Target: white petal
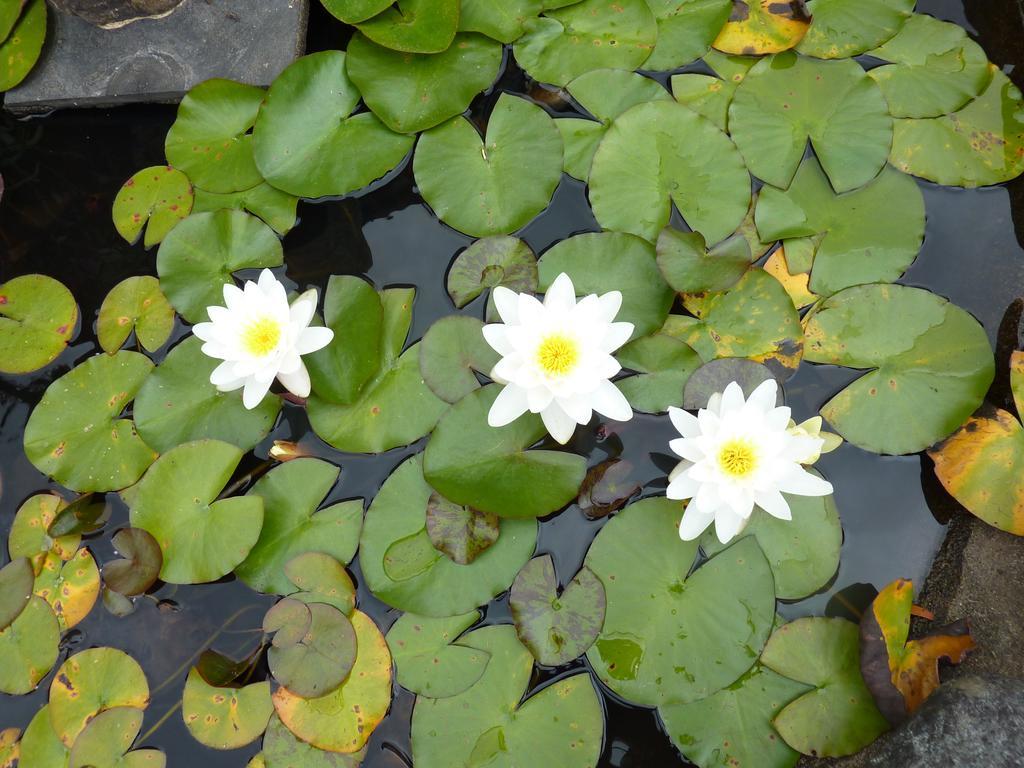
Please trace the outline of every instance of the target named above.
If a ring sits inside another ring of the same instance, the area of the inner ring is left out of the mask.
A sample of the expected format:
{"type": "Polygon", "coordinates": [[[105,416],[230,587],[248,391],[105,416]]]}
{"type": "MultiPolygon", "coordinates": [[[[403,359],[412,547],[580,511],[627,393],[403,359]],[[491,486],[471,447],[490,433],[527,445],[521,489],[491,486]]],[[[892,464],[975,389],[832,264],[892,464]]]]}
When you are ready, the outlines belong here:
{"type": "Polygon", "coordinates": [[[632,335],[634,330],[634,324],[627,322],[616,322],[607,326],[607,330],[604,338],[601,344],[601,348],[605,351],[610,353],[613,352],[626,343],[632,335]]]}
{"type": "Polygon", "coordinates": [[[679,535],[682,540],[687,541],[691,541],[697,539],[711,524],[715,519],[715,514],[703,512],[697,509],[695,505],[692,504],[687,506],[679,527],[679,535]]]}
{"type": "Polygon", "coordinates": [[[601,316],[604,321],[609,323],[613,321],[620,309],[622,304],[622,293],[616,290],[604,294],[599,297],[601,312],[601,316]]]}
{"type": "Polygon", "coordinates": [[[545,295],[544,306],[557,311],[568,312],[576,306],[576,294],[572,281],[568,275],[563,272],[558,275],[549,288],[545,295]]]}
{"type": "Polygon", "coordinates": [[[691,498],[695,496],[701,485],[694,480],[685,471],[671,480],[666,490],[666,495],[669,499],[678,500],[683,500],[691,498]]]}
{"type": "Polygon", "coordinates": [[[566,398],[556,398],[558,404],[565,413],[577,424],[584,425],[588,424],[592,417],[593,413],[589,400],[586,396],[574,396],[566,398]]]}
{"type": "Polygon", "coordinates": [[[291,374],[296,372],[299,367],[303,365],[300,355],[295,349],[288,349],[281,357],[277,366],[278,370],[278,374],[291,374]]]}
{"type": "Polygon", "coordinates": [[[738,534],[744,529],[748,521],[734,514],[726,507],[722,507],[715,516],[715,528],[717,537],[722,544],[727,544],[738,534]]]}
{"type": "Polygon", "coordinates": [[[299,367],[293,373],[287,373],[279,372],[277,378],[288,391],[299,397],[305,398],[309,396],[311,388],[311,384],[309,374],[304,364],[300,362],[299,367]]]}
{"type": "Polygon", "coordinates": [[[576,423],[562,410],[557,401],[553,401],[548,407],[541,412],[541,417],[544,424],[553,438],[561,444],[567,443],[575,431],[576,423]]]}
{"type": "Polygon", "coordinates": [[[318,299],[317,289],[310,289],[302,294],[291,303],[290,310],[290,321],[293,325],[303,328],[307,327],[311,321],[316,310],[318,299]]]}
{"type": "Polygon", "coordinates": [[[494,351],[503,356],[513,354],[516,350],[510,342],[506,330],[506,326],[502,324],[487,324],[482,329],[482,333],[485,340],[494,351]]]}
{"type": "Polygon", "coordinates": [[[831,483],[803,469],[795,464],[793,470],[778,479],[778,487],[781,492],[806,496],[824,496],[833,493],[833,487],[831,483]]]}
{"type": "Polygon", "coordinates": [[[497,286],[492,290],[491,295],[496,309],[503,322],[510,325],[518,323],[518,305],[519,299],[517,293],[503,286],[497,286]]]}
{"type": "Polygon", "coordinates": [[[493,402],[488,414],[488,424],[492,427],[501,427],[511,423],[528,410],[526,391],[515,384],[509,384],[504,387],[493,402]]]}
{"type": "Polygon", "coordinates": [[[204,341],[209,341],[212,339],[214,331],[214,324],[211,322],[200,322],[192,327],[193,334],[204,341]]]}
{"type": "Polygon", "coordinates": [[[742,389],[738,383],[734,381],[728,384],[722,394],[722,398],[719,413],[723,416],[731,412],[740,410],[744,404],[744,397],[742,389]]]}
{"type": "Polygon", "coordinates": [[[778,388],[778,384],[774,377],[763,382],[756,387],[749,397],[746,402],[747,407],[758,411],[765,414],[775,408],[777,400],[778,388]]]}
{"type": "Polygon", "coordinates": [[[316,351],[328,346],[334,337],[334,333],[330,328],[313,326],[305,328],[299,336],[294,345],[295,351],[300,355],[308,354],[316,351]]]}
{"type": "Polygon", "coordinates": [[[246,408],[250,410],[256,408],[268,393],[273,380],[273,376],[269,381],[262,382],[253,377],[248,377],[245,382],[243,392],[243,403],[246,408]]]}
{"type": "Polygon", "coordinates": [[[517,374],[522,366],[522,360],[516,355],[511,355],[502,358],[493,368],[490,377],[497,381],[513,381],[517,378],[517,374]]]}
{"type": "Polygon", "coordinates": [[[769,411],[764,418],[765,427],[773,431],[780,431],[786,429],[791,418],[791,409],[788,407],[778,407],[769,411]]]}
{"type": "Polygon", "coordinates": [[[792,519],[792,515],[790,507],[784,496],[776,490],[773,490],[762,493],[755,494],[755,500],[758,506],[774,517],[779,519],[788,521],[792,519]]]}
{"type": "Polygon", "coordinates": [[[221,391],[231,391],[239,388],[243,386],[246,380],[235,375],[233,362],[224,362],[219,365],[211,372],[209,381],[221,391]]]}
{"type": "Polygon", "coordinates": [[[676,438],[669,442],[670,449],[679,456],[684,459],[695,463],[704,460],[706,457],[704,450],[700,447],[695,438],[676,438]]]}
{"type": "Polygon", "coordinates": [[[701,433],[699,423],[696,417],[687,411],[670,405],[668,410],[669,416],[672,423],[683,438],[692,438],[697,436],[701,433]]]}
{"type": "Polygon", "coordinates": [[[527,391],[527,395],[529,410],[534,413],[540,413],[552,402],[554,395],[548,387],[542,385],[530,387],[527,391]]]}
{"type": "Polygon", "coordinates": [[[229,310],[234,311],[240,307],[244,295],[243,291],[234,284],[229,282],[224,284],[223,289],[223,294],[225,305],[229,310]]]}
{"type": "Polygon", "coordinates": [[[722,393],[717,393],[712,394],[705,409],[716,415],[720,415],[721,411],[722,393]]]}
{"type": "Polygon", "coordinates": [[[603,380],[590,396],[590,404],[594,410],[606,417],[618,421],[629,421],[633,416],[633,409],[626,398],[616,385],[609,381],[603,380]]]}

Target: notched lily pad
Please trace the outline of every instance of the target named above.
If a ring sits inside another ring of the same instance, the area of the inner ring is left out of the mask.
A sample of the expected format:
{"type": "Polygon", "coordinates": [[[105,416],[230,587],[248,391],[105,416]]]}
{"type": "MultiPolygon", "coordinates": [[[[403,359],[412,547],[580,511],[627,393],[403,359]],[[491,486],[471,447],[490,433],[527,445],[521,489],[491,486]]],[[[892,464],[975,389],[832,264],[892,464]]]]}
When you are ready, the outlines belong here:
{"type": "Polygon", "coordinates": [[[420,370],[424,381],[438,397],[450,403],[455,403],[481,386],[474,371],[488,375],[501,357],[488,345],[482,334],[483,323],[476,318],[461,316],[449,316],[442,318],[433,324],[423,338],[419,356],[420,370]]]}
{"type": "Polygon", "coordinates": [[[101,584],[99,571],[94,558],[88,550],[83,548],[65,563],[58,555],[51,553],[45,556],[35,582],[35,593],[47,601],[57,618],[62,631],[73,627],[82,621],[92,609],[99,596],[101,584]]]}
{"type": "Polygon", "coordinates": [[[480,239],[457,255],[449,269],[447,277],[447,291],[456,307],[462,308],[486,290],[500,285],[516,292],[534,293],[537,289],[538,283],[536,256],[527,244],[518,238],[507,236],[494,236],[480,239]]]}
{"type": "Polygon", "coordinates": [[[158,543],[147,531],[137,528],[128,528],[118,531],[110,541],[123,557],[107,563],[103,567],[103,581],[112,590],[126,596],[132,596],[144,593],[154,584],[158,577],[163,563],[163,557],[158,543]]]}
{"type": "Polygon", "coordinates": [[[543,555],[528,562],[521,570],[512,586],[509,603],[518,637],[540,663],[546,666],[560,666],[584,654],[596,640],[604,622],[606,601],[604,587],[598,577],[584,565],[569,584],[560,592],[551,555],[543,555]]]}
{"type": "Polygon", "coordinates": [[[0,632],[0,654],[5,661],[0,666],[0,692],[15,695],[28,694],[49,673],[58,657],[58,646],[60,639],[60,627],[57,619],[47,602],[38,596],[32,596],[14,622],[0,632]]]}
{"type": "Polygon", "coordinates": [[[114,354],[125,342],[133,329],[141,346],[149,352],[154,352],[166,343],[174,327],[174,310],[160,289],[159,281],[153,276],[129,277],[116,285],[105,297],[100,309],[97,321],[97,334],[100,345],[108,354],[114,354]]]}
{"type": "Polygon", "coordinates": [[[759,55],[776,53],[788,50],[799,44],[806,34],[811,23],[811,16],[803,0],[733,0],[731,14],[713,44],[717,50],[730,54],[759,55]]]}
{"type": "Polygon", "coordinates": [[[168,232],[191,212],[194,198],[193,189],[187,175],[170,166],[153,166],[138,171],[124,183],[114,200],[112,215],[114,225],[120,235],[130,244],[136,243],[145,228],[144,246],[148,248],[160,242],[168,232]]]}
{"type": "Polygon", "coordinates": [[[691,73],[673,75],[670,82],[672,93],[676,101],[706,117],[722,130],[726,132],[728,124],[728,111],[737,87],[741,83],[752,66],[758,62],[757,57],[726,55],[712,50],[704,58],[704,62],[719,76],[691,73]]]}
{"type": "Polygon", "coordinates": [[[399,51],[414,53],[439,53],[449,48],[455,36],[460,14],[460,0],[399,0],[398,4],[357,25],[361,32],[380,45],[399,51]]]}
{"type": "Polygon", "coordinates": [[[546,7],[554,7],[541,0],[462,0],[460,12],[459,30],[479,32],[505,44],[512,43],[524,34],[526,21],[537,17],[546,7]]]}
{"type": "Polygon", "coordinates": [[[451,502],[434,491],[428,501],[426,513],[426,530],[432,546],[456,563],[463,565],[469,564],[498,540],[500,528],[500,519],[496,514],[482,512],[451,502]]]}
{"type": "Polygon", "coordinates": [[[280,235],[286,235],[296,224],[298,198],[275,188],[265,181],[249,189],[230,193],[216,193],[196,188],[193,212],[210,212],[225,209],[244,210],[261,219],[280,235]]]}
{"type": "Polygon", "coordinates": [[[162,752],[152,749],[130,750],[141,728],[143,717],[142,707],[119,706],[102,711],[93,717],[77,737],[69,753],[68,768],[97,768],[109,766],[123,766],[127,768],[165,768],[166,758],[162,752]]]}
{"type": "Polygon", "coordinates": [[[22,275],[0,285],[0,373],[15,374],[31,372],[50,364],[65,348],[77,329],[78,307],[73,296],[63,284],[45,275],[22,275]]]}
{"type": "Polygon", "coordinates": [[[400,685],[418,695],[437,699],[457,695],[474,685],[484,673],[490,658],[489,652],[462,644],[457,638],[480,619],[480,613],[475,610],[464,614],[443,618],[431,618],[409,613],[403,615],[393,624],[386,637],[397,671],[397,680],[400,685]]]}
{"type": "Polygon", "coordinates": [[[752,259],[749,245],[743,236],[731,237],[711,249],[707,248],[704,238],[698,233],[687,233],[668,227],[659,234],[657,242],[657,264],[665,280],[674,291],[682,293],[716,292],[727,290],[737,283],[751,266],[752,259]]]}
{"type": "Polygon", "coordinates": [[[333,606],[347,616],[351,614],[356,602],[356,587],[342,564],[332,556],[323,552],[315,551],[297,555],[287,562],[284,568],[286,576],[299,591],[290,593],[288,597],[308,604],[321,603],[333,606]]]}
{"type": "Polygon", "coordinates": [[[275,679],[292,693],[303,698],[316,698],[332,692],[348,677],[356,658],[356,634],[349,619],[333,606],[322,603],[306,603],[286,597],[267,612],[263,624],[264,633],[274,633],[273,644],[268,653],[268,664],[275,679]]]}
{"type": "Polygon", "coordinates": [[[34,569],[38,568],[47,553],[55,553],[65,561],[71,558],[78,550],[82,538],[79,534],[55,535],[48,530],[58,513],[65,508],[66,504],[62,498],[52,493],[40,493],[30,497],[19,507],[12,522],[8,539],[8,549],[12,559],[23,557],[29,558],[34,569]]]}

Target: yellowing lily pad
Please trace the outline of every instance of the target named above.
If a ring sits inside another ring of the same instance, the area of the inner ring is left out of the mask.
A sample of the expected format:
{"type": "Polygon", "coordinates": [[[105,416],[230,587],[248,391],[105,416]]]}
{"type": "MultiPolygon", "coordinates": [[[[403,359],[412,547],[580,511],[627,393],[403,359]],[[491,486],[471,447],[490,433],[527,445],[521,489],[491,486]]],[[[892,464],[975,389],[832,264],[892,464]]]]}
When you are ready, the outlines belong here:
{"type": "Polygon", "coordinates": [[[169,583],[190,584],[214,581],[231,572],[248,554],[258,539],[263,521],[263,501],[257,496],[234,497],[216,500],[242,458],[242,451],[233,445],[215,440],[200,440],[183,444],[162,455],[132,493],[130,500],[130,519],[133,526],[148,531],[157,540],[163,553],[160,578],[169,583]]]}
{"type": "Polygon", "coordinates": [[[167,758],[161,751],[150,749],[129,751],[141,728],[143,717],[143,709],[123,706],[104,710],[91,719],[76,739],[69,756],[69,768],[164,768],[167,758]]]}
{"type": "Polygon", "coordinates": [[[822,407],[821,414],[843,438],[866,450],[897,455],[919,452],[953,433],[981,403],[994,375],[991,347],[982,326],[964,310],[923,289],[894,285],[865,285],[846,289],[823,301],[806,322],[806,360],[869,370],[822,407]]]}
{"type": "Polygon", "coordinates": [[[633,503],[609,521],[594,540],[584,564],[603,582],[607,596],[607,610],[601,634],[586,655],[599,679],[629,702],[647,706],[697,701],[733,683],[753,665],[769,634],[774,617],[775,599],[770,565],[753,538],[743,538],[690,574],[697,551],[696,542],[681,541],[677,533],[684,505],[661,497],[633,503]]]}
{"type": "Polygon", "coordinates": [[[345,754],[321,750],[299,739],[274,715],[271,719],[262,743],[262,752],[253,758],[246,768],[359,768],[366,756],[368,750],[365,746],[355,753],[345,754]]]}
{"type": "Polygon", "coordinates": [[[37,596],[33,596],[12,624],[0,632],[0,653],[5,661],[0,666],[0,692],[15,695],[28,694],[49,673],[57,659],[60,628],[57,619],[46,601],[37,596]]]}
{"type": "Polygon", "coordinates": [[[129,277],[116,285],[106,296],[101,306],[97,322],[97,334],[100,345],[107,353],[114,354],[125,342],[133,329],[141,346],[149,352],[154,352],[168,340],[174,327],[174,310],[161,291],[158,279],[151,276],[129,277]]]}
{"type": "Polygon", "coordinates": [[[751,196],[751,182],[739,152],[729,137],[707,119],[677,102],[661,101],[637,105],[616,118],[599,145],[590,172],[590,200],[596,220],[606,229],[631,233],[653,242],[668,223],[673,203],[693,230],[701,233],[709,244],[717,243],[732,233],[741,223],[748,209],[751,196]]]}
{"type": "Polygon", "coordinates": [[[426,530],[426,512],[432,489],[423,479],[421,458],[416,456],[401,464],[386,481],[368,510],[361,539],[360,566],[367,585],[376,597],[400,609],[427,616],[442,617],[460,614],[486,603],[509,587],[518,571],[535,550],[537,524],[534,520],[503,519],[498,539],[471,563],[460,565],[433,548],[426,530]]]}
{"type": "Polygon", "coordinates": [[[20,755],[20,744],[19,739],[21,732],[19,728],[8,728],[0,731],[0,768],[16,768],[20,755]]]}
{"type": "Polygon", "coordinates": [[[809,284],[810,274],[797,271],[792,272],[785,255],[785,247],[780,247],[763,263],[763,269],[781,283],[792,300],[798,310],[802,309],[815,303],[820,297],[809,290],[809,284]]]}
{"type": "Polygon", "coordinates": [[[57,617],[62,631],[73,627],[82,621],[92,609],[100,593],[100,574],[94,558],[88,550],[83,548],[73,557],[65,563],[56,553],[50,553],[44,556],[41,569],[35,580],[35,592],[48,603],[57,617]]]}
{"type": "Polygon", "coordinates": [[[85,650],[70,657],[59,668],[50,686],[49,710],[51,726],[65,747],[71,748],[77,738],[98,714],[121,707],[144,709],[149,705],[149,688],[144,672],[134,659],[119,649],[102,647],[85,650]]]}
{"type": "Polygon", "coordinates": [[[222,750],[239,748],[256,740],[264,731],[274,711],[269,682],[258,682],[239,688],[218,688],[207,684],[194,668],[188,674],[182,700],[182,714],[185,724],[194,738],[205,746],[222,750]]]}
{"type": "Polygon", "coordinates": [[[465,691],[447,698],[418,698],[413,712],[412,731],[412,756],[417,768],[449,768],[456,765],[486,765],[495,768],[549,765],[561,768],[590,768],[597,764],[603,741],[603,712],[594,685],[586,673],[562,678],[524,700],[533,668],[533,658],[517,639],[512,626],[498,625],[478,629],[465,636],[461,642],[491,655],[483,677],[465,691]]]}
{"type": "Polygon", "coordinates": [[[357,640],[358,653],[352,671],[342,685],[332,692],[322,697],[309,699],[302,698],[281,687],[274,692],[273,699],[277,715],[292,733],[316,747],[330,751],[350,754],[358,751],[364,746],[388,710],[391,700],[391,657],[385,639],[368,615],[356,610],[351,617],[357,640]]]}
{"type": "Polygon", "coordinates": [[[420,136],[413,164],[416,182],[422,196],[441,220],[458,230],[475,237],[506,234],[520,230],[547,206],[560,180],[563,161],[561,137],[554,122],[544,110],[523,98],[502,93],[491,112],[485,136],[481,137],[475,125],[464,117],[455,117],[420,136]]]}
{"type": "Polygon", "coordinates": [[[721,29],[713,44],[716,49],[728,54],[759,55],[777,53],[794,48],[806,35],[811,19],[803,0],[733,0],[733,8],[727,22],[721,29]]]}
{"type": "Polygon", "coordinates": [[[996,184],[1016,178],[1024,171],[1024,100],[1018,87],[994,65],[990,65],[991,81],[979,97],[956,113],[930,119],[897,119],[890,161],[900,170],[941,184],[968,187],[996,184]]]}
{"type": "Polygon", "coordinates": [[[136,352],[121,351],[112,356],[103,354],[91,357],[51,384],[32,413],[25,428],[24,445],[26,454],[35,467],[67,487],[79,491],[104,491],[117,490],[133,484],[158,455],[139,436],[132,421],[121,417],[122,411],[132,400],[153,367],[148,358],[136,352]]]}
{"type": "Polygon", "coordinates": [[[812,17],[812,24],[797,49],[801,54],[827,59],[852,57],[869,51],[895,36],[912,13],[916,4],[915,0],[808,0],[807,8],[812,17]]]}
{"type": "Polygon", "coordinates": [[[9,554],[12,558],[27,557],[32,561],[35,569],[39,568],[45,555],[52,552],[57,554],[62,560],[70,560],[78,550],[82,537],[76,534],[52,537],[46,532],[58,513],[67,505],[62,498],[53,493],[40,493],[32,496],[20,506],[11,525],[8,541],[9,554]]]}
{"type": "Polygon", "coordinates": [[[353,558],[358,544],[363,512],[361,500],[341,502],[318,510],[320,504],[336,483],[340,471],[336,466],[315,458],[300,458],[275,467],[254,485],[248,494],[263,500],[264,518],[259,538],[243,562],[235,568],[236,575],[252,588],[262,592],[290,594],[296,587],[286,573],[287,563],[306,552],[323,553],[342,563],[347,563],[353,558]]]}
{"type": "Polygon", "coordinates": [[[170,166],[152,166],[138,171],[124,183],[114,200],[112,215],[114,225],[120,235],[130,244],[136,243],[145,228],[144,246],[148,248],[160,242],[168,232],[191,212],[193,205],[193,189],[187,175],[170,166]]]}
{"type": "Polygon", "coordinates": [[[462,643],[457,638],[480,619],[480,612],[475,610],[464,614],[443,618],[432,618],[409,613],[403,614],[390,629],[386,638],[395,662],[398,684],[418,695],[433,698],[444,698],[462,693],[477,682],[484,673],[490,658],[490,653],[462,643]]]}
{"type": "Polygon", "coordinates": [[[20,753],[21,764],[27,768],[34,766],[58,768],[67,768],[70,755],[67,749],[56,735],[51,725],[49,713],[49,706],[44,704],[33,717],[21,738],[20,753]]]}
{"type": "Polygon", "coordinates": [[[265,94],[263,88],[219,78],[213,78],[195,85],[180,102],[176,119],[167,134],[165,148],[168,163],[184,172],[195,186],[216,193],[230,193],[251,188],[264,181],[254,161],[251,131],[265,94]]]}
{"type": "Polygon", "coordinates": [[[78,308],[73,296],[60,282],[44,275],[23,275],[0,285],[0,373],[18,374],[34,371],[52,362],[65,348],[77,329],[78,308]]]}

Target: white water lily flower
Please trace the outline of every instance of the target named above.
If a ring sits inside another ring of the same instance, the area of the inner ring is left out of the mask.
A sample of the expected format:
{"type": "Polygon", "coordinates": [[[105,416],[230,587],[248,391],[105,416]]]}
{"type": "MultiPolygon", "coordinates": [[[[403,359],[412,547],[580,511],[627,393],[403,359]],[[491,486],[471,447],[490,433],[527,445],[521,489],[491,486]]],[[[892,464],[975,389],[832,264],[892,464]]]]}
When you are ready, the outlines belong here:
{"type": "Polygon", "coordinates": [[[317,306],[317,289],[307,290],[289,306],[286,290],[268,269],[263,269],[257,282],[247,281],[241,289],[229,283],[222,288],[226,307],[211,306],[206,309],[211,322],[196,323],[193,333],[204,341],[202,353],[224,361],[210,374],[210,381],[221,391],[243,390],[243,403],[247,409],[253,409],[264,399],[276,377],[291,393],[306,398],[310,392],[310,378],[301,356],[318,350],[329,344],[333,337],[333,331],[323,327],[309,327],[317,306]]]}
{"type": "Polygon", "coordinates": [[[670,441],[670,448],[683,459],[669,476],[668,498],[678,500],[691,499],[678,529],[682,540],[694,540],[713,523],[719,540],[726,544],[747,526],[755,505],[776,518],[791,521],[791,510],[782,493],[809,496],[823,496],[833,493],[832,484],[803,469],[819,457],[824,440],[790,428],[790,407],[776,407],[777,381],[769,379],[758,386],[746,401],[739,383],[731,382],[723,393],[713,395],[707,406],[695,416],[678,408],[669,408],[670,419],[682,437],[670,441]]]}
{"type": "Polygon", "coordinates": [[[493,428],[507,425],[527,411],[539,414],[552,437],[563,445],[569,440],[578,424],[588,424],[594,411],[617,421],[632,419],[632,409],[625,397],[610,379],[622,369],[612,353],[628,340],[635,328],[631,322],[613,322],[622,304],[622,293],[613,291],[601,295],[591,294],[577,301],[573,283],[567,274],[562,273],[554,281],[541,302],[533,295],[497,286],[492,293],[497,310],[504,323],[484,325],[483,335],[490,346],[503,356],[491,373],[491,378],[504,385],[489,411],[488,422],[493,428]]]}

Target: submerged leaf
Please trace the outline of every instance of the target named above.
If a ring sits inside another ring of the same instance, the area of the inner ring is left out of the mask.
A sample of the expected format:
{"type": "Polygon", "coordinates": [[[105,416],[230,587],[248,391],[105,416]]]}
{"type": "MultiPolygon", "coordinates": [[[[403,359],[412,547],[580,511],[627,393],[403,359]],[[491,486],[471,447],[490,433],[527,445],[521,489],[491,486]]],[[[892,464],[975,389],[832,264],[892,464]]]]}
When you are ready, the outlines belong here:
{"type": "Polygon", "coordinates": [[[27,373],[42,368],[58,357],[70,341],[77,328],[78,308],[73,296],[63,284],[47,276],[34,274],[16,277],[0,285],[0,373],[11,374],[27,373]]]}
{"type": "Polygon", "coordinates": [[[103,581],[109,588],[125,596],[139,595],[147,591],[157,580],[164,559],[158,543],[147,531],[137,528],[125,528],[113,535],[111,542],[124,558],[106,563],[103,568],[103,581]]]}
{"type": "Polygon", "coordinates": [[[174,327],[174,310],[160,289],[159,281],[153,276],[129,277],[116,285],[105,297],[99,311],[96,330],[100,346],[109,354],[114,354],[124,343],[133,329],[141,346],[149,352],[154,352],[168,340],[174,327]]]}
{"type": "MultiPolygon", "coordinates": [[[[730,382],[737,382],[747,397],[763,382],[775,378],[767,366],[745,358],[721,358],[704,364],[691,375],[684,390],[682,407],[691,410],[706,408],[712,396],[723,393],[730,382]]],[[[777,405],[783,405],[784,396],[781,390],[777,397],[777,405]]]]}
{"type": "Polygon", "coordinates": [[[457,639],[466,629],[478,621],[480,613],[475,610],[467,613],[445,618],[431,618],[409,613],[402,615],[389,630],[386,638],[396,665],[398,683],[415,694],[436,699],[450,697],[463,692],[476,683],[484,673],[490,658],[489,652],[465,645],[457,639]]]}
{"type": "Polygon", "coordinates": [[[454,562],[463,565],[471,563],[498,540],[500,528],[500,519],[497,515],[481,512],[449,501],[435,491],[429,498],[426,513],[426,531],[434,548],[441,552],[454,562]]]}
{"type": "Polygon", "coordinates": [[[480,239],[457,255],[448,271],[447,280],[447,291],[456,307],[462,308],[486,290],[500,285],[516,292],[535,293],[538,285],[536,257],[528,244],[518,238],[507,236],[494,236],[480,239]]]}
{"type": "Polygon", "coordinates": [[[124,183],[114,200],[112,211],[113,223],[119,234],[130,244],[136,243],[145,226],[144,245],[147,249],[161,241],[167,233],[191,212],[194,198],[193,189],[188,176],[171,166],[152,166],[138,171],[124,183]]]}
{"type": "Polygon", "coordinates": [[[634,467],[631,462],[619,459],[609,459],[590,469],[581,487],[577,503],[588,519],[597,519],[604,517],[621,508],[641,487],[640,483],[632,479],[634,467]]]}

